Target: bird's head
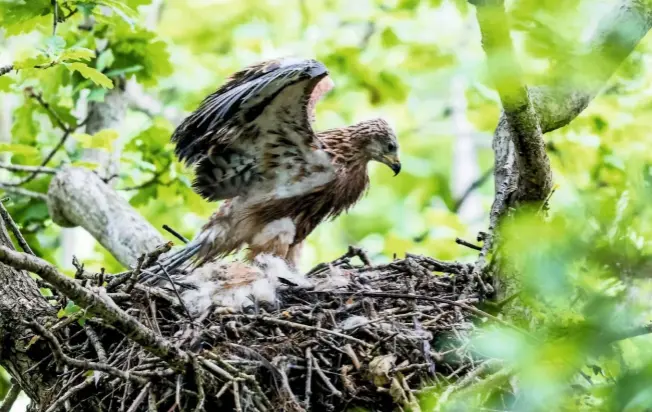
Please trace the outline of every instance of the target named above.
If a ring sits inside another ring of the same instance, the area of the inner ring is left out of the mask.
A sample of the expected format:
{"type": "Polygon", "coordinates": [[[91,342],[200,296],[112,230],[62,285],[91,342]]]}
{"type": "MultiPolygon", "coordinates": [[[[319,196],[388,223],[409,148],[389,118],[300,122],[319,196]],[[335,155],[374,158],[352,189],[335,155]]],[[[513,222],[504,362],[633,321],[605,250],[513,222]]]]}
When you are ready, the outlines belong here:
{"type": "Polygon", "coordinates": [[[399,146],[395,132],[389,124],[383,119],[374,119],[361,122],[355,125],[355,131],[353,138],[357,140],[360,145],[363,152],[369,160],[374,160],[382,163],[391,168],[395,176],[401,171],[401,165],[398,154],[399,146]]]}

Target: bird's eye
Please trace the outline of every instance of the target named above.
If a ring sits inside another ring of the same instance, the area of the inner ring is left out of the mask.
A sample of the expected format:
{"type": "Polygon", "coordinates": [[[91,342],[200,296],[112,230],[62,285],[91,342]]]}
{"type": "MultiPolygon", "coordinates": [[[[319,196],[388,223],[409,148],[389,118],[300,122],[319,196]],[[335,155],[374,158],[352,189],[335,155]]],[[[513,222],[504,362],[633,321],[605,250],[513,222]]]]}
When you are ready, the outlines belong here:
{"type": "Polygon", "coordinates": [[[388,151],[392,152],[396,150],[396,145],[394,143],[390,142],[387,147],[388,151]]]}

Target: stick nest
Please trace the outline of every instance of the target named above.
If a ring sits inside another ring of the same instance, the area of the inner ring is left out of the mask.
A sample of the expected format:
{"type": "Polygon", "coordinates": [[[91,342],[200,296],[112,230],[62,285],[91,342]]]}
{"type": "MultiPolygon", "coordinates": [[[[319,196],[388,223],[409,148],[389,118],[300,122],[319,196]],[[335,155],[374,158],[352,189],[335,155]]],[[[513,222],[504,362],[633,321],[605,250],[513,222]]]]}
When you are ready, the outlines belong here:
{"type": "MultiPolygon", "coordinates": [[[[430,258],[412,255],[385,265],[372,266],[361,250],[351,248],[347,254],[331,263],[318,265],[306,277],[315,279],[337,272],[351,276],[348,285],[329,291],[318,292],[289,286],[280,292],[280,304],[274,308],[255,307],[247,313],[216,307],[192,319],[174,293],[165,289],[126,282],[97,288],[104,280],[101,274],[77,276],[79,282],[103,295],[187,355],[186,360],[163,359],[119,332],[91,311],[74,312],[44,327],[33,321],[31,325],[36,334],[47,340],[52,351],[39,367],[59,367],[65,383],[59,393],[54,393],[47,410],[185,411],[304,411],[337,411],[361,407],[371,410],[391,410],[399,406],[416,407],[419,391],[425,385],[444,384],[473,368],[473,361],[465,350],[466,337],[473,326],[472,317],[482,313],[473,307],[482,293],[470,274],[472,267],[466,264],[441,262],[430,258]],[[353,264],[357,256],[363,264],[353,264]]],[[[71,304],[61,297],[61,306],[71,304]]]]}

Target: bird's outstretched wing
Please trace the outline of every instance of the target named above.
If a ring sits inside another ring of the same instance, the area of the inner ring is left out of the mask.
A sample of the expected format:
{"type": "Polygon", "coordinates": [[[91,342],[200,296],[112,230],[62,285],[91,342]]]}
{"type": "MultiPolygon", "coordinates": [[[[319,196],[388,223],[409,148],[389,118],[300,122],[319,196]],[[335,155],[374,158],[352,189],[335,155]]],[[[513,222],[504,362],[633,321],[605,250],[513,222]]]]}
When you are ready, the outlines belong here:
{"type": "Polygon", "coordinates": [[[315,101],[331,88],[326,67],[318,61],[287,58],[263,62],[237,72],[220,88],[201,103],[200,107],[178,127],[172,137],[172,141],[176,143],[175,151],[180,160],[195,167],[194,189],[206,199],[215,201],[253,193],[273,193],[274,197],[285,197],[329,179],[324,172],[331,166],[311,125],[315,101]]]}

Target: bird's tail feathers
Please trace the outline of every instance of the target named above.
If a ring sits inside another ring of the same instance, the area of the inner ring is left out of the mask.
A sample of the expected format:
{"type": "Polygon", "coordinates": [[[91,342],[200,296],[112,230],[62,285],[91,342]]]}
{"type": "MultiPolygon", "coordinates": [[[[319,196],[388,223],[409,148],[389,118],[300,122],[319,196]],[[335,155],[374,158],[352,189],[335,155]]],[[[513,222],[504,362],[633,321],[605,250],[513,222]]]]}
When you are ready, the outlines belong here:
{"type": "Polygon", "coordinates": [[[141,273],[139,281],[143,283],[157,283],[161,281],[169,282],[168,275],[177,274],[178,270],[185,264],[190,264],[192,260],[197,254],[202,247],[200,239],[195,239],[180,249],[170,254],[155,266],[141,273]]]}

